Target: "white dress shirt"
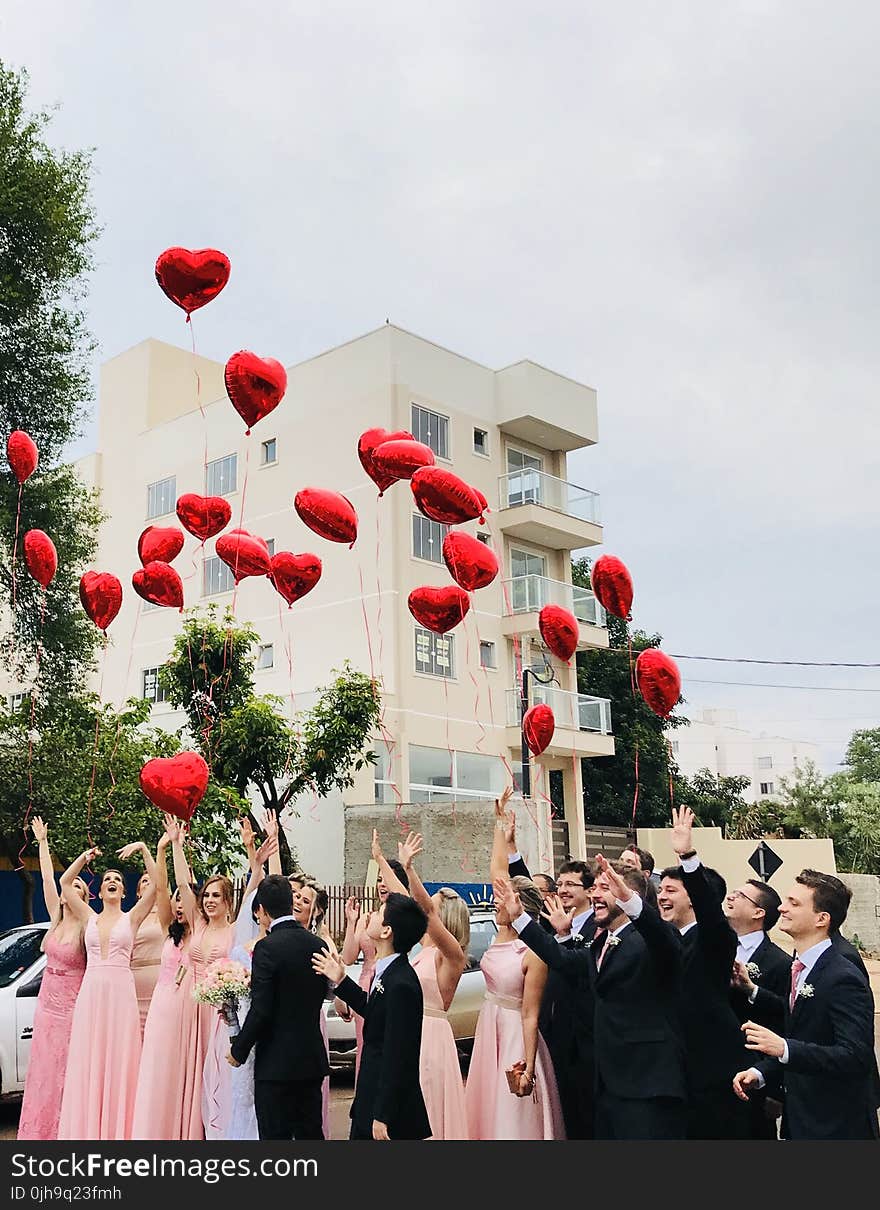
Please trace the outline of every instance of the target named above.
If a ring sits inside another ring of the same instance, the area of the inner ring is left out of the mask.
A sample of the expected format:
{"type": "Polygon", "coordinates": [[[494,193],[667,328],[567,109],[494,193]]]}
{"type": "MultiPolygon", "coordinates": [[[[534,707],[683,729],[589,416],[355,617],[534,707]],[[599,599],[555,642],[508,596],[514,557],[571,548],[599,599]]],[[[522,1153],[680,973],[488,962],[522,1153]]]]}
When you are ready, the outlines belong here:
{"type": "Polygon", "coordinates": [[[394,961],[400,956],[397,952],[393,954],[377,959],[374,970],[374,973],[371,985],[371,989],[375,987],[376,982],[380,980],[383,973],[390,965],[394,961]]]}
{"type": "Polygon", "coordinates": [[[567,941],[575,934],[580,933],[583,926],[594,915],[594,910],[592,906],[584,912],[572,918],[569,930],[565,934],[556,934],[556,940],[561,943],[567,941]]]}
{"type": "MultiPolygon", "coordinates": [[[[796,997],[801,991],[818,959],[833,943],[828,938],[809,948],[802,954],[795,953],[793,961],[799,961],[803,964],[803,968],[798,974],[795,984],[796,997]]],[[[784,1040],[783,1052],[779,1059],[780,1063],[787,1064],[789,1060],[789,1052],[788,1041],[784,1040]]],[[[761,1072],[756,1068],[749,1069],[758,1076],[758,1088],[764,1087],[765,1081],[761,1072]]]]}
{"type": "Polygon", "coordinates": [[[295,915],[289,914],[273,920],[268,929],[269,932],[278,924],[282,922],[295,921],[295,915]]]}
{"type": "Polygon", "coordinates": [[[746,965],[751,961],[753,955],[763,942],[765,938],[765,934],[763,930],[760,930],[739,936],[738,935],[736,960],[746,965]]]}

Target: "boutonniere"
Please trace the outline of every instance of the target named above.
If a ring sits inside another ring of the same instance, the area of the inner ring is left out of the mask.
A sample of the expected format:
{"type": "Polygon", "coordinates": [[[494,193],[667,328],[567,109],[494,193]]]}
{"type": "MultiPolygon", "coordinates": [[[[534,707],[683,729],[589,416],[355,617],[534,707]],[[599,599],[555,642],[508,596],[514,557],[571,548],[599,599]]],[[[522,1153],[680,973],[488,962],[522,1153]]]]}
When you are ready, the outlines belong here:
{"type": "Polygon", "coordinates": [[[805,982],[798,991],[797,997],[811,998],[814,994],[813,986],[805,982]]]}
{"type": "Polygon", "coordinates": [[[585,939],[581,933],[577,933],[572,936],[572,941],[574,945],[581,945],[585,944],[585,939]]]}
{"type": "Polygon", "coordinates": [[[610,948],[614,948],[620,944],[620,940],[619,936],[615,935],[610,935],[607,940],[607,944],[610,948]]]}
{"type": "Polygon", "coordinates": [[[753,962],[746,963],[746,970],[752,981],[757,981],[761,975],[761,970],[757,963],[753,962]]]}
{"type": "Polygon", "coordinates": [[[381,979],[377,979],[373,985],[372,992],[378,994],[384,994],[384,987],[382,983],[381,979]]]}

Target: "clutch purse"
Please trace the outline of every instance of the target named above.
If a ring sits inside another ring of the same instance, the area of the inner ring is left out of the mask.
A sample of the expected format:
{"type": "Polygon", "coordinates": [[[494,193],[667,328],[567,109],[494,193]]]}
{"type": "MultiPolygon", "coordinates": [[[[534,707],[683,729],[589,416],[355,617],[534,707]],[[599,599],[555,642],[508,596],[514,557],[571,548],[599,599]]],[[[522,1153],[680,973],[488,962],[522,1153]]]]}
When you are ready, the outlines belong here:
{"type": "Polygon", "coordinates": [[[508,1084],[509,1091],[515,1095],[519,1092],[520,1078],[526,1069],[524,1060],[514,1064],[509,1068],[505,1072],[508,1084]]]}

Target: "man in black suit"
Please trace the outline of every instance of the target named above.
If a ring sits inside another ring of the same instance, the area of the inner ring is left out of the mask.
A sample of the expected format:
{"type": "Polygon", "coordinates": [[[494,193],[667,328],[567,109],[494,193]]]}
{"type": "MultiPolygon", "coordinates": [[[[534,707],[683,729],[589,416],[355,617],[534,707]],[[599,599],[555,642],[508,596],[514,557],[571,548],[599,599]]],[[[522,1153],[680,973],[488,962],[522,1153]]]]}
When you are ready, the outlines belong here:
{"type": "Polygon", "coordinates": [[[336,983],[336,995],[364,1018],[363,1046],[351,1115],[351,1140],[425,1139],[432,1134],[420,1086],[419,1068],[424,996],[417,976],[409,964],[408,953],[426,932],[427,918],[423,910],[408,896],[391,892],[381,910],[372,914],[366,931],[376,948],[377,958],[372,986],[368,994],[345,975],[345,968],[338,956],[325,950],[312,958],[314,969],[336,983]]]}
{"type": "MultiPolygon", "coordinates": [[[[741,1025],[747,1018],[778,1032],[783,1028],[786,997],[790,987],[791,956],[769,939],[768,933],[778,923],[781,900],[777,892],[767,884],[756,879],[750,879],[726,896],[724,907],[726,917],[737,938],[737,948],[731,990],[731,1003],[741,1025]]],[[[768,1096],[766,1089],[755,1090],[749,1098],[748,1110],[751,1139],[774,1141],[777,1137],[776,1120],[782,1111],[781,1086],[768,1096]]]]}
{"type": "Polygon", "coordinates": [[[322,951],[322,943],[292,917],[292,889],[286,877],[272,874],[260,883],[255,899],[257,917],[268,929],[266,937],[255,946],[252,960],[250,1009],[239,1033],[232,1041],[229,1062],[236,1067],[244,1063],[254,1045],[256,1049],[254,1072],[254,1100],[260,1138],[275,1140],[323,1140],[321,1085],[330,1068],[319,1024],[323,1001],[327,988],[326,981],[312,969],[312,955],[322,951]]]}
{"type": "Polygon", "coordinates": [[[661,919],[656,909],[643,901],[644,879],[640,870],[613,867],[600,855],[592,894],[598,931],[589,949],[595,1001],[594,1033],[596,1078],[595,1135],[597,1139],[684,1139],[686,1127],[684,1045],[679,1019],[679,984],[681,969],[681,940],[676,930],[661,919]]]}
{"type": "Polygon", "coordinates": [[[803,870],[780,908],[780,929],[792,936],[796,950],[782,1036],[749,1020],[743,1026],[748,1049],[764,1056],[754,1067],[738,1072],[733,1081],[734,1091],[743,1100],[770,1078],[782,1076],[785,1092],[782,1132],[789,1139],[876,1139],[877,1119],[873,1102],[874,1006],[870,986],[832,943],[830,936],[844,921],[848,904],[847,889],[838,878],[811,870],[803,870]]]}

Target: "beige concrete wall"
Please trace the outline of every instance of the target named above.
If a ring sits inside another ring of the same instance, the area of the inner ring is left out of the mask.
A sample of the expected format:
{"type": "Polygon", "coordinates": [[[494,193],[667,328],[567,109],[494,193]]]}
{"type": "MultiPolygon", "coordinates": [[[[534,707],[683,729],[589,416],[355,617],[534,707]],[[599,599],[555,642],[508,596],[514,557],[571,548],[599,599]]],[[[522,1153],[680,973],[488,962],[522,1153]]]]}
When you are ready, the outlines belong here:
{"type": "Polygon", "coordinates": [[[839,872],[838,876],[849,886],[853,893],[847,919],[841,931],[850,940],[856,935],[862,948],[876,957],[880,957],[880,878],[874,875],[845,873],[839,872]]]}

